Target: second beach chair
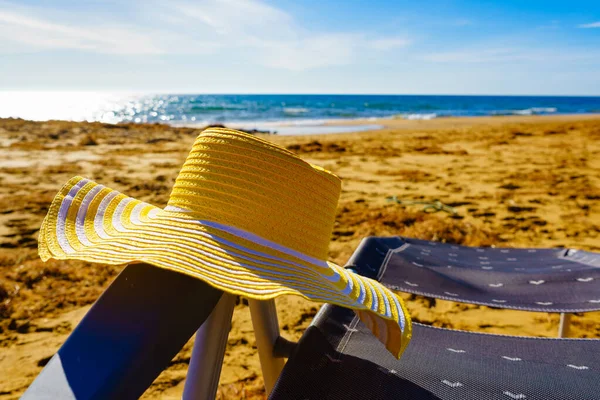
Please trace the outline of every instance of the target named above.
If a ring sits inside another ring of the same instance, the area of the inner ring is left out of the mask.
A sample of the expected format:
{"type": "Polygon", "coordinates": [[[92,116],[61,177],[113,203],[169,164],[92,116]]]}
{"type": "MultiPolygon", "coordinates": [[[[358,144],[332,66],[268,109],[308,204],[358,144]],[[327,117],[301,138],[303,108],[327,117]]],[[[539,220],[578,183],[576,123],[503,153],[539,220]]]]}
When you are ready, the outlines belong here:
{"type": "Polygon", "coordinates": [[[349,263],[350,267],[359,268],[369,276],[377,279],[393,290],[435,298],[494,307],[527,311],[561,313],[561,322],[558,337],[567,337],[570,313],[588,312],[600,310],[600,254],[573,249],[507,248],[487,248],[462,246],[402,237],[370,237],[364,239],[349,263]]]}

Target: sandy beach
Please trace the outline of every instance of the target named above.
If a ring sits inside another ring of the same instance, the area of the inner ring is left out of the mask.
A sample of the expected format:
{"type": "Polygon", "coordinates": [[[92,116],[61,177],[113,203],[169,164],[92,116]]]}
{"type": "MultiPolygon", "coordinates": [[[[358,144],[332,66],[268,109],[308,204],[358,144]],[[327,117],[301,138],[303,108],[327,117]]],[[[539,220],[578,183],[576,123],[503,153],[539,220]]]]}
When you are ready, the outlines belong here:
{"type": "MultiPolygon", "coordinates": [[[[523,116],[413,120],[389,119],[347,122],[380,125],[382,129],[354,133],[302,136],[269,135],[264,137],[295,152],[303,159],[333,171],[343,179],[343,189],[330,248],[330,260],[343,265],[364,236],[398,235],[475,246],[518,247],[567,247],[600,252],[600,115],[568,115],[564,116],[523,116]],[[440,201],[455,208],[457,214],[423,212],[421,205],[403,207],[385,199],[391,195],[406,200],[440,201]]],[[[171,187],[199,129],[154,125],[86,123],[51,121],[46,123],[0,118],[0,399],[15,399],[20,396],[122,267],[59,261],[41,262],[37,254],[37,232],[54,195],[71,176],[80,175],[161,207],[167,203],[171,187]]],[[[403,294],[414,321],[454,329],[507,334],[554,337],[558,326],[558,314],[520,312],[427,299],[403,294]]],[[[258,358],[247,303],[241,298],[235,310],[218,396],[222,399],[264,399],[258,358]]],[[[142,397],[148,399],[180,399],[193,343],[191,339],[142,397]]],[[[320,306],[295,297],[277,299],[281,333],[290,340],[298,339],[320,306]]],[[[574,315],[572,322],[571,337],[600,338],[600,312],[574,315]]]]}

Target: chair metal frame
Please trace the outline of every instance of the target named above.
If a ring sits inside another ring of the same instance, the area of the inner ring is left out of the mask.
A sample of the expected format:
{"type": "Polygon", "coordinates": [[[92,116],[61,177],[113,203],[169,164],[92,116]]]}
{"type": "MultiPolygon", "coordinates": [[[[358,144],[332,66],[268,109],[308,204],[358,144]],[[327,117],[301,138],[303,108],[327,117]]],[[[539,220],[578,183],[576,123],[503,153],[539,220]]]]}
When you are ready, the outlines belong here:
{"type": "MultiPolygon", "coordinates": [[[[210,316],[204,323],[197,332],[182,399],[187,400],[207,400],[215,398],[221,370],[235,302],[235,296],[228,294],[224,294],[210,316]],[[212,372],[207,375],[206,370],[212,372]]],[[[275,304],[274,300],[259,301],[255,300],[249,300],[252,323],[254,329],[264,382],[266,394],[270,393],[285,364],[284,357],[276,350],[279,337],[279,327],[275,304]]]]}

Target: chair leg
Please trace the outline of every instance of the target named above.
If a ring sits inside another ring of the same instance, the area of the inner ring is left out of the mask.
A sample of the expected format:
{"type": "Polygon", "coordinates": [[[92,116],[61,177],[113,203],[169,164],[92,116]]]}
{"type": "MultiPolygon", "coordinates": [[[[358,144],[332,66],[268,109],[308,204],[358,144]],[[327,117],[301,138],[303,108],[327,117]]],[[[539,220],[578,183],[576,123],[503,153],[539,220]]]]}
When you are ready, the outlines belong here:
{"type": "Polygon", "coordinates": [[[182,397],[183,400],[211,400],[215,398],[218,385],[229,332],[230,332],[232,316],[235,304],[236,296],[228,293],[223,293],[222,297],[208,318],[197,331],[182,397]]]}
{"type": "Polygon", "coordinates": [[[568,337],[569,331],[570,326],[571,314],[567,313],[560,313],[560,318],[558,336],[559,338],[563,338],[568,337]]]}
{"type": "Polygon", "coordinates": [[[274,300],[261,301],[257,300],[249,300],[250,312],[255,335],[264,382],[267,395],[270,393],[278,378],[284,366],[285,362],[283,358],[279,358],[275,356],[274,351],[275,344],[279,335],[279,328],[275,304],[274,300]]]}

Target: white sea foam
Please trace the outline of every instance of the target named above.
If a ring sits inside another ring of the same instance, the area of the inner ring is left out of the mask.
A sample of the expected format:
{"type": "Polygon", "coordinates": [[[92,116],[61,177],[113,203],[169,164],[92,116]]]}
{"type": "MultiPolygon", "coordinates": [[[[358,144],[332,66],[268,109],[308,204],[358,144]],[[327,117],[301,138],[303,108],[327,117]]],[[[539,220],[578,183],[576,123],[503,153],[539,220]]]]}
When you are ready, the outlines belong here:
{"type": "Polygon", "coordinates": [[[512,114],[521,115],[532,115],[541,114],[556,113],[558,108],[554,107],[533,107],[531,108],[524,109],[522,110],[518,110],[512,111],[512,114]]]}
{"type": "Polygon", "coordinates": [[[298,107],[285,107],[287,108],[283,108],[284,113],[289,114],[302,114],[307,113],[310,111],[306,108],[298,107]]]}
{"type": "Polygon", "coordinates": [[[557,112],[557,108],[555,107],[534,107],[530,109],[535,113],[553,113],[557,112]]]}
{"type": "Polygon", "coordinates": [[[409,113],[407,114],[400,114],[394,117],[395,118],[405,119],[410,120],[430,120],[438,117],[436,113],[409,113]]]}

